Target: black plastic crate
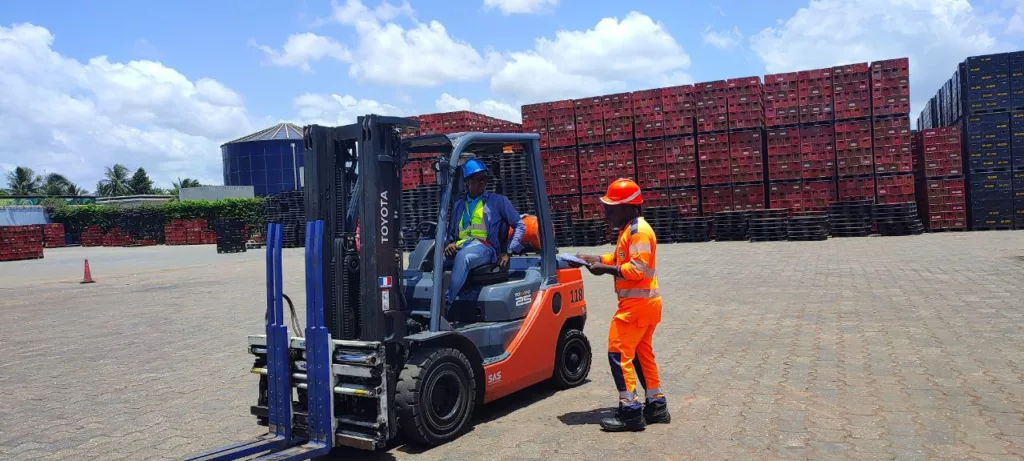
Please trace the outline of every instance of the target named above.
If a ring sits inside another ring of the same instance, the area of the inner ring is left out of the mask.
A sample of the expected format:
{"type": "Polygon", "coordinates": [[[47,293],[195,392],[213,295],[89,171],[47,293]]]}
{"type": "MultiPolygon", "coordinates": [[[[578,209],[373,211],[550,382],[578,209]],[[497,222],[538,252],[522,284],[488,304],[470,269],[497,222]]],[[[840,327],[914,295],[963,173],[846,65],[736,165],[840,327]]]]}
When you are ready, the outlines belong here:
{"type": "Polygon", "coordinates": [[[984,135],[991,131],[1008,130],[1010,127],[1010,114],[1006,112],[995,113],[975,114],[968,117],[966,122],[967,140],[969,141],[974,140],[993,139],[995,138],[975,138],[975,136],[984,135]]]}
{"type": "Polygon", "coordinates": [[[993,54],[981,55],[968,57],[965,61],[967,75],[970,76],[981,72],[1000,71],[1009,71],[1010,53],[995,53],[993,54]]]}

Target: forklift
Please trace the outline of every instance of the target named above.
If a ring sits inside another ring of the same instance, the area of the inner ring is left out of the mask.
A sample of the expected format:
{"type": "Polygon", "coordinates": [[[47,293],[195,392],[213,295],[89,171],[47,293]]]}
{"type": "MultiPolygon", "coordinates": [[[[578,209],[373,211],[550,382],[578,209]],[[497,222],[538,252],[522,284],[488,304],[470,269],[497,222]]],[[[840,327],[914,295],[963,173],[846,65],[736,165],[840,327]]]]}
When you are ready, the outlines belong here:
{"type": "Polygon", "coordinates": [[[298,460],[324,456],[337,446],[380,451],[401,433],[409,442],[430,448],[458,438],[471,426],[474,408],[543,382],[563,390],[584,384],[592,364],[591,346],[583,331],[587,315],[582,273],[556,257],[554,233],[542,169],[538,134],[465,132],[401,138],[402,133],[419,127],[414,120],[372,114],[359,117],[355,124],[337,127],[304,126],[305,168],[305,261],[306,325],[303,334],[289,334],[284,315],[282,277],[282,223],[268,223],[266,334],[248,336],[249,352],[256,357],[251,371],[259,376],[258,399],[250,410],[258,424],[269,427],[260,437],[193,456],[189,460],[225,460],[229,459],[298,460]],[[525,155],[532,184],[541,248],[534,254],[512,255],[506,268],[490,264],[472,270],[465,286],[446,312],[443,294],[451,274],[444,269],[444,244],[449,241],[450,209],[461,180],[461,165],[468,158],[485,158],[504,155],[525,155]],[[438,220],[419,225],[420,237],[406,264],[399,236],[403,166],[411,153],[431,156],[441,192],[438,220]]]}

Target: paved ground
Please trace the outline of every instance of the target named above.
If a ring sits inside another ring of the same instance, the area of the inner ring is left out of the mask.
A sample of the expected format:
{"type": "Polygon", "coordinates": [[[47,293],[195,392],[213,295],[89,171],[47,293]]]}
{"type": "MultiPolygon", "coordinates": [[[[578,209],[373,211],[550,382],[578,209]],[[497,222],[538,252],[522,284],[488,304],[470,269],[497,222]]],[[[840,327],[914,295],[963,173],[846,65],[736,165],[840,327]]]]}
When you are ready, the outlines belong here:
{"type": "MultiPolygon", "coordinates": [[[[614,389],[602,355],[607,321],[615,306],[610,287],[588,275],[591,313],[587,333],[598,348],[590,384],[558,394],[530,390],[480,411],[474,431],[449,445],[420,453],[401,446],[379,456],[345,452],[357,459],[693,459],[1022,459],[1024,451],[1024,232],[938,234],[915,237],[838,239],[817,243],[717,243],[662,246],[659,261],[667,312],[655,341],[674,421],[639,434],[605,435],[594,424],[614,402],[614,389]]],[[[211,246],[126,249],[65,249],[48,251],[45,260],[0,264],[0,441],[0,459],[173,459],[258,433],[247,407],[256,396],[244,335],[260,331],[263,311],[263,268],[260,252],[218,256],[211,246]],[[98,284],[80,286],[82,259],[88,257],[98,284]]],[[[286,290],[302,305],[301,250],[286,250],[286,290]]]]}

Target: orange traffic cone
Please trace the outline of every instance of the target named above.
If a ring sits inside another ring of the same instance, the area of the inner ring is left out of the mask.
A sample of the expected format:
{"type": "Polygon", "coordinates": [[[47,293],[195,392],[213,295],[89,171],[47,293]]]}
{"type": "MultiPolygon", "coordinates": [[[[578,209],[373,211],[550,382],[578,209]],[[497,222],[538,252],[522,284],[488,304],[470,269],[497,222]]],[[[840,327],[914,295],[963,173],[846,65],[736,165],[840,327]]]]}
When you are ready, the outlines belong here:
{"type": "Polygon", "coordinates": [[[87,259],[85,259],[84,266],[84,278],[81,284],[94,283],[96,282],[91,278],[91,273],[89,263],[87,259]]]}

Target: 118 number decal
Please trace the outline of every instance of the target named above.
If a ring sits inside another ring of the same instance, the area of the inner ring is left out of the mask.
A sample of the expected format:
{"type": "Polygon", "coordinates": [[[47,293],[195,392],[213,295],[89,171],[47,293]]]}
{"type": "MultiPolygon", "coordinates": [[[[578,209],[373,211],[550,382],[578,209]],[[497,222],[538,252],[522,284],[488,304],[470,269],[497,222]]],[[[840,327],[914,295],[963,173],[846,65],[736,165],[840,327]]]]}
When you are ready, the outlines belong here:
{"type": "Polygon", "coordinates": [[[581,287],[576,289],[570,290],[570,297],[571,303],[578,303],[584,301],[584,289],[581,287]]]}

